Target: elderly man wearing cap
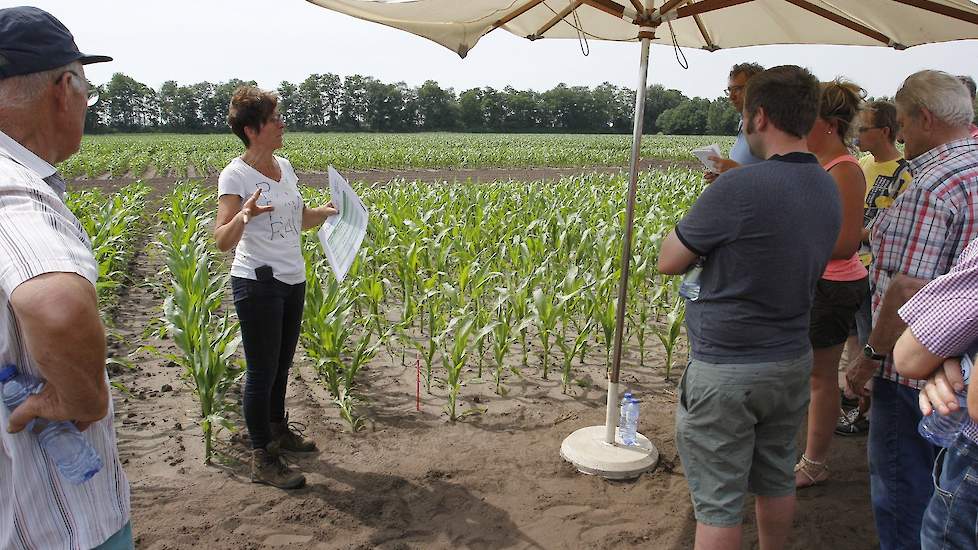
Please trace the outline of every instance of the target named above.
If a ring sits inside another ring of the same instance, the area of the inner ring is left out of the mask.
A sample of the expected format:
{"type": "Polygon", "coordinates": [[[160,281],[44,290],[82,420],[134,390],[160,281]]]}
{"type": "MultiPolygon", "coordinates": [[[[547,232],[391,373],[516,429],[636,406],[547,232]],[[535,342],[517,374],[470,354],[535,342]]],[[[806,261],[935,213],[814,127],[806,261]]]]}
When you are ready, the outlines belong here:
{"type": "Polygon", "coordinates": [[[87,106],[97,100],[85,78],[83,65],[112,59],[80,54],[71,34],[54,16],[33,7],[0,9],[0,365],[14,364],[20,372],[45,381],[42,390],[11,411],[0,404],[0,548],[58,549],[133,548],[128,482],[119,461],[113,425],[112,406],[105,366],[105,333],[99,316],[95,287],[98,271],[85,230],[63,202],[65,183],[54,167],[79,149],[87,106]],[[35,436],[24,428],[35,418],[74,421],[105,466],[87,482],[75,485],[62,478],[35,436]]]}

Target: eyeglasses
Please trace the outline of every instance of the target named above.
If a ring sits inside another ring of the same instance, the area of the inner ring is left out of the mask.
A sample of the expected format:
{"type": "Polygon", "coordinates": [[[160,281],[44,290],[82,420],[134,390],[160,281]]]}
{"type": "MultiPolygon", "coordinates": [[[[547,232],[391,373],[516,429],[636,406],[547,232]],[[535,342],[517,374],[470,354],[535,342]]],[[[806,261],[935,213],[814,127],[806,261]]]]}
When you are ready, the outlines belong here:
{"type": "Polygon", "coordinates": [[[267,122],[276,123],[276,124],[284,122],[284,118],[281,113],[276,112],[276,113],[270,116],[267,120],[267,122]]]}
{"type": "Polygon", "coordinates": [[[873,129],[880,129],[884,127],[874,126],[870,126],[868,127],[860,127],[857,129],[858,133],[863,133],[873,129]]]}
{"type": "Polygon", "coordinates": [[[728,97],[732,95],[736,92],[738,92],[742,91],[745,87],[745,85],[737,85],[735,86],[731,86],[725,89],[725,93],[728,97]]]}
{"type": "Polygon", "coordinates": [[[71,74],[85,84],[85,91],[87,98],[87,106],[91,107],[97,103],[100,97],[97,89],[90,84],[87,80],[73,70],[67,70],[58,77],[57,82],[66,74],[71,74]]]}

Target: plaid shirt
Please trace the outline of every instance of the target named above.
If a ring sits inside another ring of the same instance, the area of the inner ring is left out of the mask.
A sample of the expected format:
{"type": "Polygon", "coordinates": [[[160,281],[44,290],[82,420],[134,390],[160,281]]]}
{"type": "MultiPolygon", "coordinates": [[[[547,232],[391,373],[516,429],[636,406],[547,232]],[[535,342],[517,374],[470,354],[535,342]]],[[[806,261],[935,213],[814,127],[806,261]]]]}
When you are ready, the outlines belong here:
{"type": "MultiPolygon", "coordinates": [[[[941,357],[954,357],[974,353],[978,342],[978,237],[964,251],[950,272],[930,282],[899,310],[900,317],[906,322],[919,342],[930,352],[941,357]]],[[[978,442],[978,424],[968,421],[963,432],[973,441],[978,442]]]]}
{"type": "Polygon", "coordinates": [[[951,271],[929,283],[899,310],[900,317],[906,322],[922,345],[933,354],[942,357],[954,357],[962,355],[974,342],[978,342],[978,239],[974,239],[967,247],[951,271]]]}
{"type": "MultiPolygon", "coordinates": [[[[883,212],[872,232],[871,241],[874,258],[871,270],[873,325],[877,323],[880,305],[894,275],[902,274],[915,278],[932,280],[948,272],[962,251],[978,234],[978,140],[966,138],[937,147],[910,161],[913,182],[891,207],[883,212]]],[[[884,362],[877,376],[919,389],[924,382],[900,377],[893,366],[892,358],[888,357],[884,362]]]]}

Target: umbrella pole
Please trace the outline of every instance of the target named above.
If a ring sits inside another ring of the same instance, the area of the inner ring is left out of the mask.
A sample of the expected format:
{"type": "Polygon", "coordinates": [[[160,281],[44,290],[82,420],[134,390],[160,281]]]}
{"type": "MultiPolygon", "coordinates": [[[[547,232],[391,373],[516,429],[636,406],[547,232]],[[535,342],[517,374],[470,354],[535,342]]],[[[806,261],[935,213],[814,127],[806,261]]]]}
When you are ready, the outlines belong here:
{"type": "Polygon", "coordinates": [[[638,432],[634,443],[627,445],[616,442],[616,427],[619,415],[618,398],[618,387],[623,338],[626,300],[631,253],[631,245],[641,143],[645,105],[650,42],[654,35],[654,28],[642,27],[639,36],[641,40],[641,56],[640,77],[636,95],[634,128],[629,175],[629,184],[622,261],[622,271],[618,297],[613,361],[609,373],[606,419],[606,424],[580,428],[565,438],[561,446],[560,455],[584,473],[611,479],[633,479],[656,466],[659,456],[658,451],[652,442],[638,432]]]}
{"type": "Polygon", "coordinates": [[[609,374],[605,434],[605,443],[614,444],[620,409],[618,405],[620,365],[621,361],[631,255],[634,215],[644,117],[651,33],[652,29],[642,28],[641,59],[634,114],[633,142],[631,152],[625,228],[623,242],[621,272],[618,294],[612,363],[609,374]]]}

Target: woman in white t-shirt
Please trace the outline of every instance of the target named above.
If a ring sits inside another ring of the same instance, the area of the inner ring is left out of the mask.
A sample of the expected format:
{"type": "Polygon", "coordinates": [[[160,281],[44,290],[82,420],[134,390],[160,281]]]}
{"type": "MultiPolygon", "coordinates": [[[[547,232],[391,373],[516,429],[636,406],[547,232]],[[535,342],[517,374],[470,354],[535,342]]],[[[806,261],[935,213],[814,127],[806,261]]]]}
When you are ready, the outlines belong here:
{"type": "Polygon", "coordinates": [[[300,231],[320,226],[327,217],[338,212],[331,203],[317,208],[306,207],[299,193],[297,177],[289,161],[273,154],[282,147],[284,124],[277,110],[278,96],[251,86],[241,86],[235,92],[230,103],[228,125],[247,147],[244,154],[232,160],[219,176],[219,201],[215,229],[216,244],[223,252],[235,247],[235,255],[231,270],[234,303],[240,323],[247,367],[243,399],[243,410],[253,450],[252,481],[287,489],[302,487],[305,477],[290,468],[280,456],[281,451],[314,452],[316,444],[304,438],[290,426],[285,410],[285,398],[288,376],[299,337],[305,295],[305,266],[301,250],[300,231]]]}

